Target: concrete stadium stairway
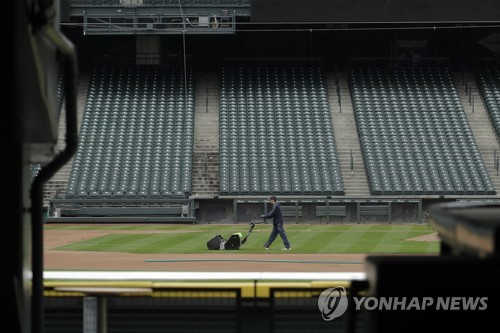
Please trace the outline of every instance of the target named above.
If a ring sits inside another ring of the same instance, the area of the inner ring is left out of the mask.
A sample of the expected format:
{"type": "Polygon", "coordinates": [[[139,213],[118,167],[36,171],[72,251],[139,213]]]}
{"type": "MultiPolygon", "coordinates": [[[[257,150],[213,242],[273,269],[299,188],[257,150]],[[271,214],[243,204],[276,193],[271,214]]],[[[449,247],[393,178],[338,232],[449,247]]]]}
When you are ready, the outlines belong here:
{"type": "Polygon", "coordinates": [[[328,93],[337,149],[346,197],[366,197],[370,196],[369,187],[365,168],[353,110],[347,77],[347,72],[337,73],[337,82],[335,78],[335,73],[330,72],[327,76],[328,93]],[[351,171],[351,151],[353,158],[353,168],[351,171]],[[338,91],[340,94],[340,105],[339,98],[338,91]]]}
{"type": "Polygon", "coordinates": [[[196,75],[195,94],[195,123],[194,142],[191,198],[211,198],[219,192],[219,90],[218,77],[216,72],[201,72],[196,75]]]}
{"type": "Polygon", "coordinates": [[[453,74],[454,83],[462,103],[472,131],[484,162],[498,195],[489,197],[500,197],[500,177],[497,173],[494,159],[496,150],[496,156],[500,157],[500,146],[495,134],[494,128],[476,82],[472,73],[457,73],[453,74]]]}

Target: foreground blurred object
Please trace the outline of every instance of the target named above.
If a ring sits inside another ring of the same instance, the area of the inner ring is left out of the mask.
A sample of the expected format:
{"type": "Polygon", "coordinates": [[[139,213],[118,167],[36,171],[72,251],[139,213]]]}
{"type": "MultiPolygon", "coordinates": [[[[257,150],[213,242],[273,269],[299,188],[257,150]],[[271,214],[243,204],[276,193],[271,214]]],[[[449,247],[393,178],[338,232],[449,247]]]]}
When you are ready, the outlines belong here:
{"type": "Polygon", "coordinates": [[[77,78],[77,56],[74,46],[59,30],[59,1],[47,0],[16,1],[13,9],[15,20],[14,30],[13,92],[14,104],[13,111],[3,123],[14,130],[14,135],[6,137],[3,141],[7,142],[6,156],[12,156],[12,170],[6,170],[7,174],[15,180],[14,187],[12,209],[17,212],[3,233],[14,240],[14,246],[7,248],[14,262],[8,266],[2,280],[11,292],[3,298],[15,304],[12,308],[17,312],[7,318],[12,318],[13,322],[5,325],[12,327],[12,331],[31,332],[35,333],[44,331],[43,290],[43,186],[72,156],[76,150],[78,136],[76,112],[77,78]],[[55,148],[58,136],[58,118],[59,114],[58,85],[62,68],[64,78],[66,133],[66,147],[58,153],[55,148]],[[41,164],[41,168],[34,179],[31,179],[30,168],[33,163],[41,164]]]}
{"type": "MultiPolygon", "coordinates": [[[[500,261],[498,261],[500,216],[500,203],[488,201],[476,202],[453,202],[434,204],[429,209],[429,222],[439,235],[441,246],[441,252],[439,256],[385,255],[368,256],[366,260],[366,281],[356,281],[351,286],[352,305],[357,300],[356,306],[364,302],[357,310],[362,311],[365,322],[366,332],[421,332],[427,330],[431,322],[434,331],[446,331],[465,332],[469,330],[480,331],[494,327],[494,331],[498,330],[497,318],[500,308],[500,261]]],[[[351,310],[347,332],[356,332],[356,311],[351,310]]]]}
{"type": "Polygon", "coordinates": [[[500,248],[500,238],[499,234],[500,226],[500,203],[496,202],[454,202],[438,204],[433,205],[430,210],[431,217],[429,222],[438,233],[441,240],[441,254],[468,255],[473,255],[481,258],[490,257],[498,257],[500,248]]]}

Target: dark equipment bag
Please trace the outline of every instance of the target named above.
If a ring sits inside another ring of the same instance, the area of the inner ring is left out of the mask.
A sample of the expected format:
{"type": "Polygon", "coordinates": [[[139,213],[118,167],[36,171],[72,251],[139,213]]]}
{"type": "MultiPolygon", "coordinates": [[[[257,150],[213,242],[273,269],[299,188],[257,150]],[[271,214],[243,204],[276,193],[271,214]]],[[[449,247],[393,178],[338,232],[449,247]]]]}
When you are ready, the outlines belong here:
{"type": "Polygon", "coordinates": [[[226,241],[220,234],[216,235],[207,242],[207,246],[209,250],[218,250],[223,249],[223,245],[226,241]],[[222,247],[221,249],[221,245],[222,243],[222,247]]]}

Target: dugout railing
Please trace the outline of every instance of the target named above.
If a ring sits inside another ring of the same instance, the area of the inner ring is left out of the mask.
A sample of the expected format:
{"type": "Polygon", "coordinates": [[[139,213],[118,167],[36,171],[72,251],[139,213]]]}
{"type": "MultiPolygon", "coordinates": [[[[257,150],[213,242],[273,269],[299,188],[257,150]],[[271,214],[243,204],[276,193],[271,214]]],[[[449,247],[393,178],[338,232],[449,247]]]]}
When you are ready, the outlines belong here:
{"type": "Polygon", "coordinates": [[[250,281],[202,282],[106,281],[49,281],[45,283],[45,332],[116,332],[121,331],[146,333],[163,331],[176,332],[283,332],[310,331],[313,327],[315,332],[343,331],[347,324],[348,316],[332,323],[323,319],[317,304],[319,295],[327,288],[342,286],[349,290],[349,281],[250,281]]]}

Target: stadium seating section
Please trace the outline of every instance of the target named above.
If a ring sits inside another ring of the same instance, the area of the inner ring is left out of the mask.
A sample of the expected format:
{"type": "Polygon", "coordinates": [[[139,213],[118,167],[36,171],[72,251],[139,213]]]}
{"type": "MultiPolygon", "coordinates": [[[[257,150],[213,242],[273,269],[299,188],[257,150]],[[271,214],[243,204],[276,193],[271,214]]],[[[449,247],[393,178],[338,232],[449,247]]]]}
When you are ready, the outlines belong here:
{"type": "Polygon", "coordinates": [[[186,87],[184,83],[184,72],[175,68],[163,69],[158,66],[148,66],[123,65],[119,66],[99,66],[94,69],[90,82],[87,99],[80,131],[79,147],[74,159],[65,197],[98,198],[156,198],[185,197],[189,195],[191,190],[191,177],[194,122],[194,99],[192,74],[188,73],[186,87]]]}
{"type": "Polygon", "coordinates": [[[220,143],[220,193],[237,195],[260,194],[290,194],[343,195],[344,191],[336,151],[336,147],[326,89],[321,68],[316,66],[300,64],[250,64],[242,66],[228,64],[222,69],[220,87],[219,139],[220,143]]]}
{"type": "MultiPolygon", "coordinates": [[[[341,196],[345,194],[332,123],[324,72],[320,63],[295,61],[236,62],[227,60],[220,69],[219,136],[219,195],[332,195],[341,196]]],[[[154,65],[96,65],[91,76],[80,133],[79,147],[75,156],[65,198],[188,198],[191,193],[193,145],[194,141],[194,84],[192,72],[174,67],[167,69],[154,65]]],[[[355,117],[370,189],[371,195],[492,195],[496,192],[478,149],[459,97],[446,66],[411,66],[392,68],[375,65],[353,66],[348,75],[355,117]]],[[[500,73],[497,67],[483,67],[478,72],[479,84],[496,130],[500,131],[499,94],[500,73]]]]}
{"type": "Polygon", "coordinates": [[[446,67],[406,67],[389,69],[384,67],[368,66],[352,69],[350,79],[351,91],[359,135],[361,142],[371,193],[375,195],[420,195],[443,194],[459,195],[492,194],[496,193],[477,147],[462,105],[446,67]]]}

